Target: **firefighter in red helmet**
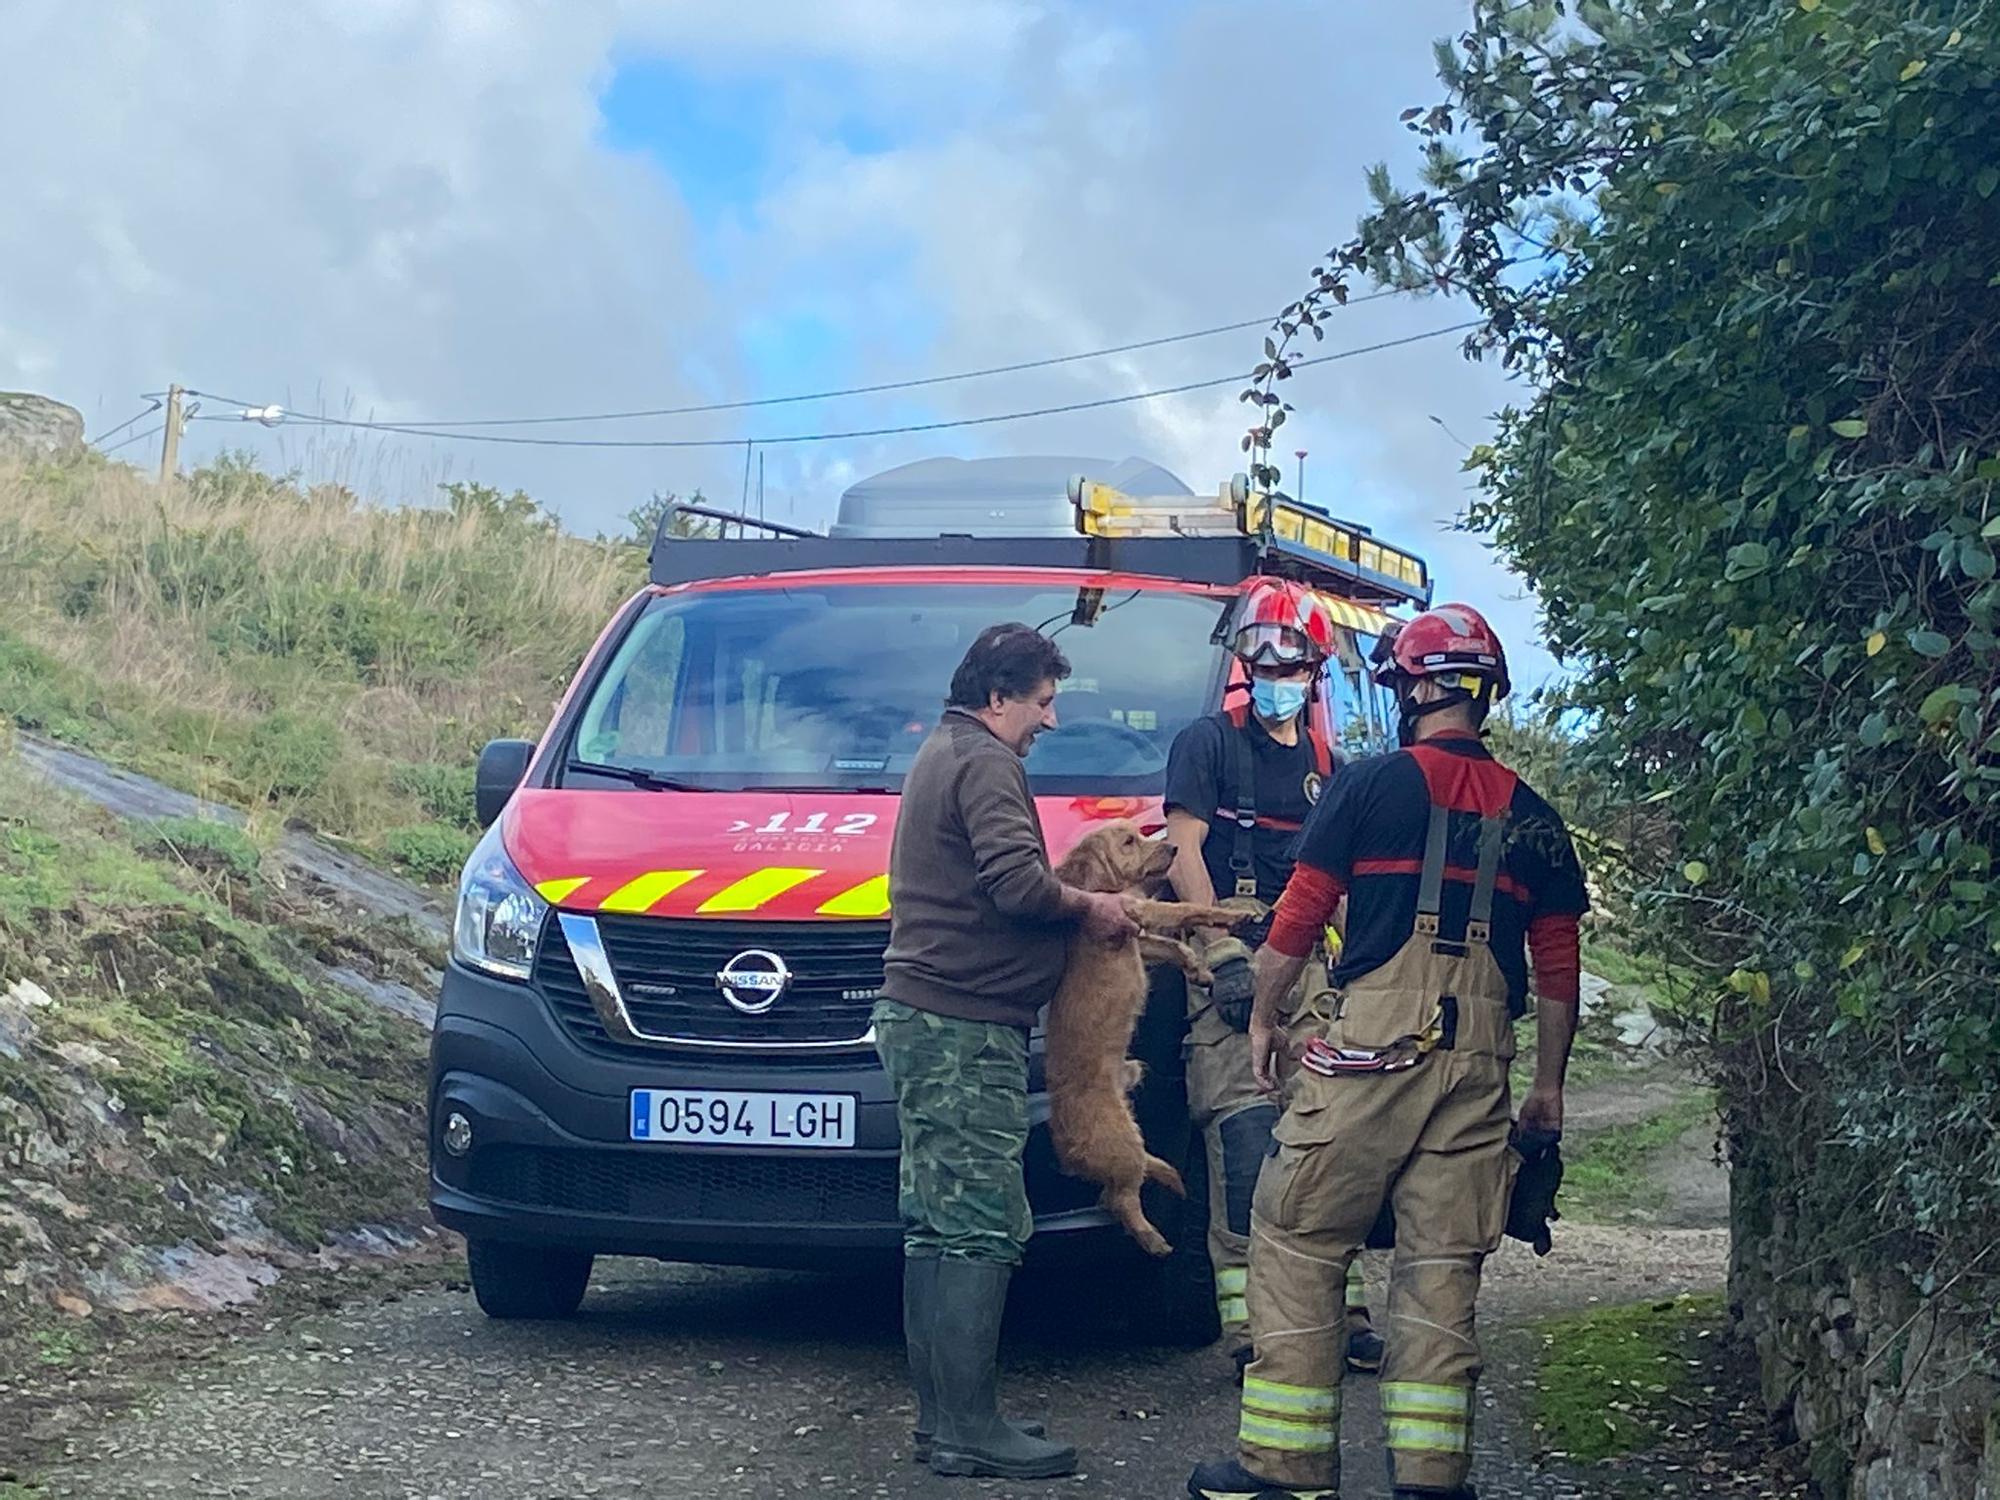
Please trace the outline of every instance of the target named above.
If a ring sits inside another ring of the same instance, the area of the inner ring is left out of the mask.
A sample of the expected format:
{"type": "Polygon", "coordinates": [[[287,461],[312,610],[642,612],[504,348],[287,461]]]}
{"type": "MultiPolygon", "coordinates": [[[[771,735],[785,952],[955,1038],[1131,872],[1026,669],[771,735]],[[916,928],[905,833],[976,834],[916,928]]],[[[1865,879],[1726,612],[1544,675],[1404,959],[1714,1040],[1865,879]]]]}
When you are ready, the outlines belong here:
{"type": "Polygon", "coordinates": [[[1253,1205],[1248,1313],[1257,1357],[1245,1374],[1236,1456],[1197,1467],[1187,1487],[1196,1500],[1289,1500],[1338,1494],[1344,1273],[1386,1204],[1397,1226],[1380,1394],[1396,1496],[1469,1497],[1474,1387],[1482,1364],[1472,1318],[1483,1262],[1506,1231],[1510,1190],[1523,1155],[1561,1132],[1563,1080],[1575,1027],[1584,882],[1568,833],[1553,807],[1489,754],[1478,731],[1510,682],[1501,642],[1474,608],[1443,604],[1412,620],[1377,648],[1375,678],[1398,698],[1403,750],[1343,768],[1309,820],[1265,945],[1258,955],[1250,1045],[1259,1082],[1273,1087],[1281,1001],[1300,976],[1328,914],[1346,897],[1346,937],[1327,992],[1289,1033],[1296,1065],[1253,1205]],[[1513,1120],[1508,1078],[1515,1020],[1525,1012],[1531,953],[1539,1004],[1536,1079],[1513,1120]]]}
{"type": "MultiPolygon", "coordinates": [[[[1224,710],[1188,725],[1170,747],[1165,792],[1169,836],[1178,854],[1170,877],[1180,900],[1205,904],[1227,901],[1266,919],[1292,869],[1291,847],[1333,770],[1333,754],[1306,711],[1317,677],[1333,649],[1333,625],[1323,604],[1303,585],[1280,579],[1258,579],[1245,591],[1229,643],[1244,672],[1240,696],[1224,710]]],[[[1190,986],[1187,1082],[1191,1121],[1206,1157],[1209,1218],[1208,1246],[1224,1343],[1239,1374],[1252,1357],[1246,1303],[1251,1199],[1280,1110],[1253,1077],[1248,1036],[1253,994],[1250,960],[1254,938],[1210,932],[1203,956],[1216,977],[1208,988],[1190,986]]],[[[1382,1341],[1371,1325],[1358,1260],[1351,1269],[1346,1291],[1350,1368],[1373,1372],[1382,1362],[1382,1341]]],[[[1290,1015],[1316,977],[1324,988],[1324,966],[1316,956],[1311,972],[1283,1008],[1290,1015]]]]}

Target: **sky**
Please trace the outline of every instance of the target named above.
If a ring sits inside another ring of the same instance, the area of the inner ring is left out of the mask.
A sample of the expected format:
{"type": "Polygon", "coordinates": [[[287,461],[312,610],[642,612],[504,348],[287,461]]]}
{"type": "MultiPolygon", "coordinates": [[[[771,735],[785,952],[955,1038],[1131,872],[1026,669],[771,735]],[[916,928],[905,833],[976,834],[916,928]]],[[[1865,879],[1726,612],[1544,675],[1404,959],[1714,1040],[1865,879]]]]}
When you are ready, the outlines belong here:
{"type": "MultiPolygon", "coordinates": [[[[726,440],[724,448],[596,449],[444,441],[238,421],[244,404],[393,422],[559,415],[776,397],[1048,357],[1260,317],[1289,302],[1365,208],[1368,164],[1414,165],[1400,110],[1439,98],[1430,44],[1462,29],[1464,0],[1362,6],[1310,0],[736,0],[291,0],[275,6],[220,0],[8,0],[0,6],[0,137],[8,141],[8,212],[0,217],[0,385],[69,401],[94,434],[116,427],[171,381],[209,393],[182,449],[189,464],[231,447],[390,502],[422,501],[449,478],[526,489],[581,533],[613,529],[655,490],[742,497],[744,441],[1005,413],[1232,375],[1261,358],[1262,332],[1245,331],[1036,371],[871,396],[667,418],[480,430],[543,437],[726,440]]],[[[1443,337],[1299,372],[1279,453],[1307,448],[1305,496],[1428,556],[1440,593],[1488,608],[1530,686],[1548,674],[1531,599],[1477,538],[1447,529],[1470,495],[1460,461],[1521,390],[1443,337]]],[[[1151,458],[1206,491],[1243,466],[1244,412],[1235,385],[1096,411],[933,433],[761,446],[766,513],[818,526],[853,480],[917,457],[1022,453],[1151,458]]],[[[1375,344],[1464,321],[1462,305],[1396,297],[1340,311],[1315,354],[1375,344]]],[[[119,454],[146,462],[152,439],[119,454]]]]}

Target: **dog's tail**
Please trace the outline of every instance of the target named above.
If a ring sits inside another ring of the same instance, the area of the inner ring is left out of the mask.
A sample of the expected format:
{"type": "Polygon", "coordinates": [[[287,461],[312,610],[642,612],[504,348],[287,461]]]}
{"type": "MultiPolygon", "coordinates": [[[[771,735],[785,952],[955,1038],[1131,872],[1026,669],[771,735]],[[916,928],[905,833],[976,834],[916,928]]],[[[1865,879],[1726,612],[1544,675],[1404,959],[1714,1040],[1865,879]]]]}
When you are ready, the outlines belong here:
{"type": "Polygon", "coordinates": [[[1146,1179],[1166,1188],[1177,1196],[1185,1198],[1186,1194],[1185,1184],[1179,1172],[1171,1165],[1154,1155],[1148,1154],[1144,1158],[1144,1174],[1146,1179]]]}

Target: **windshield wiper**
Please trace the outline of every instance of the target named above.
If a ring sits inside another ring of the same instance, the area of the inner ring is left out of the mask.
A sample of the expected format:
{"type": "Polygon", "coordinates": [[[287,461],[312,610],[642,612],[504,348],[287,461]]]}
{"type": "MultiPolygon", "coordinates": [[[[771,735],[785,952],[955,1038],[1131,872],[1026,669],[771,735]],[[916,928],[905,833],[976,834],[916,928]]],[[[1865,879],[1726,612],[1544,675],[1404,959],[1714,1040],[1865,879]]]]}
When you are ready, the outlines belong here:
{"type": "Polygon", "coordinates": [[[899,788],[884,784],[833,784],[760,784],[743,788],[747,791],[800,795],[813,794],[845,794],[856,793],[879,794],[897,794],[899,788]]]}
{"type": "Polygon", "coordinates": [[[650,791],[697,791],[703,789],[687,783],[664,777],[638,767],[620,766],[571,758],[564,767],[567,772],[581,772],[623,780],[639,788],[650,791]]]}

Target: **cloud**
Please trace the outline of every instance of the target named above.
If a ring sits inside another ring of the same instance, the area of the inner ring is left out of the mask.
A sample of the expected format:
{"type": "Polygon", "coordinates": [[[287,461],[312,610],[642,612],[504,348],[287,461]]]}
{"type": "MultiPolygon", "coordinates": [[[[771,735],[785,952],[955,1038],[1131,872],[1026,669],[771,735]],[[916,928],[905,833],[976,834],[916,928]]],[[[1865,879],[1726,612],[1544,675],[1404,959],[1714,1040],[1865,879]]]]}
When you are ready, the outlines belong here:
{"type": "MultiPolygon", "coordinates": [[[[771,0],[737,8],[615,0],[299,0],[284,6],[18,0],[0,13],[0,55],[33,60],[0,96],[14,197],[0,223],[0,380],[68,398],[101,430],[137,409],[136,393],[174,379],[239,398],[404,420],[616,409],[899,377],[1025,359],[1255,316],[1297,295],[1314,260],[1365,208],[1360,170],[1376,158],[1409,161],[1397,111],[1437,96],[1428,43],[1462,26],[1463,0],[1366,7],[1197,0],[1148,7],[1005,0],[771,0]],[[739,86],[759,148],[725,193],[731,161],[675,162],[609,129],[601,107],[622,67],[705,80],[704,108],[726,109],[739,86]]],[[[1439,531],[1466,500],[1460,448],[1430,417],[1477,442],[1508,388],[1442,340],[1300,372],[1279,452],[1309,448],[1308,494],[1431,555],[1445,592],[1488,604],[1514,640],[1530,635],[1533,617],[1475,540],[1439,531]]],[[[409,499],[445,473],[530,489],[584,529],[609,524],[655,487],[736,495],[742,450],[630,452],[435,444],[196,423],[190,455],[233,441],[409,499]]],[[[932,453],[1079,452],[1157,457],[1203,489],[1240,467],[1244,409],[1230,387],[1029,424],[768,450],[772,512],[823,520],[845,482],[932,453]]],[[[719,436],[887,425],[1045,405],[1235,373],[1255,362],[1262,336],[1248,333],[904,395],[617,428],[616,436],[719,436]]],[[[1422,300],[1367,304],[1336,315],[1322,353],[1457,322],[1450,305],[1422,300]]]]}
{"type": "MultiPolygon", "coordinates": [[[[1020,49],[992,65],[1008,74],[1016,108],[951,135],[876,154],[818,148],[769,193],[734,256],[751,298],[776,298],[820,267],[898,244],[906,257],[901,295],[937,312],[929,366],[953,370],[1252,317],[1296,297],[1318,255],[1346,234],[1367,205],[1361,169],[1375,160],[1411,164],[1400,109],[1438,96],[1429,41],[1462,28],[1463,5],[1435,0],[1396,7],[1210,4],[1170,8],[1146,31],[1094,20],[1095,11],[1045,12],[1020,49]]],[[[1289,476],[1294,448],[1308,448],[1308,495],[1430,556],[1445,595],[1475,599],[1522,648],[1522,681],[1538,681],[1551,665],[1534,647],[1534,609],[1478,539],[1446,529],[1470,497],[1460,462],[1513,393],[1493,367],[1467,363],[1452,336],[1301,371],[1287,392],[1297,406],[1276,447],[1289,476]]],[[[1034,423],[878,443],[857,462],[863,470],[926,452],[1046,451],[1155,456],[1203,490],[1240,468],[1247,410],[1231,387],[1034,423]]],[[[940,417],[1053,404],[1243,372],[1260,358],[1262,333],[1245,333],[923,393],[940,417]]],[[[1438,298],[1413,298],[1355,306],[1334,315],[1314,355],[1385,342],[1466,321],[1468,309],[1438,298]]],[[[907,355],[872,361],[862,341],[863,376],[906,371],[907,355]]]]}
{"type": "MultiPolygon", "coordinates": [[[[177,380],[254,402],[346,406],[385,416],[485,413],[559,400],[585,403],[693,393],[677,376],[676,350],[724,341],[707,285],[689,266],[690,227],[673,189],[643,162],[602,149],[595,100],[617,32],[604,7],[476,4],[298,3],[279,6],[27,3],[0,13],[0,53],[34,63],[14,70],[0,107],[17,197],[0,221],[0,325],[17,335],[0,352],[0,380],[31,383],[84,407],[94,427],[110,426],[137,408],[136,392],[177,380]]],[[[222,439],[197,423],[190,452],[222,439]]],[[[476,466],[503,478],[510,468],[480,457],[476,466]]]]}

